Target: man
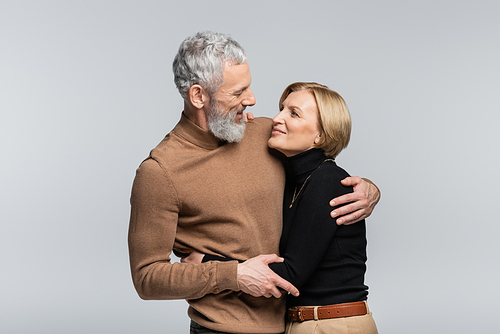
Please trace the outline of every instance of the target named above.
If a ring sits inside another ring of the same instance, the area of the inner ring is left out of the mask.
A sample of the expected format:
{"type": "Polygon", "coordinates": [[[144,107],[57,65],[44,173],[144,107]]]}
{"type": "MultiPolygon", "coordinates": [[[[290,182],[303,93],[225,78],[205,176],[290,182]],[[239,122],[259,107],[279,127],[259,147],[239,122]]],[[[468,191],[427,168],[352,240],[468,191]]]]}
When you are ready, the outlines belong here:
{"type": "MultiPolygon", "coordinates": [[[[282,260],[277,256],[282,222],[282,204],[285,175],[281,157],[267,147],[272,121],[266,118],[258,118],[245,124],[243,113],[246,107],[255,105],[255,98],[250,88],[251,76],[245,53],[237,42],[225,35],[206,31],[187,38],[181,45],[173,65],[176,86],[184,99],[184,110],[178,124],[151,153],[138,169],[132,190],[129,247],[133,284],[142,299],[186,299],[190,305],[188,313],[192,321],[192,331],[239,333],[279,333],[284,331],[284,300],[278,287],[297,295],[297,289],[271,271],[266,264],[282,260]],[[201,264],[171,262],[170,253],[192,248],[202,253],[250,260],[240,264],[236,261],[219,262],[215,261],[201,264]]],[[[362,198],[334,212],[338,215],[353,212],[343,220],[355,221],[368,217],[379,198],[378,189],[370,183],[357,178],[351,178],[347,182],[362,190],[336,200],[336,205],[362,198]]]]}

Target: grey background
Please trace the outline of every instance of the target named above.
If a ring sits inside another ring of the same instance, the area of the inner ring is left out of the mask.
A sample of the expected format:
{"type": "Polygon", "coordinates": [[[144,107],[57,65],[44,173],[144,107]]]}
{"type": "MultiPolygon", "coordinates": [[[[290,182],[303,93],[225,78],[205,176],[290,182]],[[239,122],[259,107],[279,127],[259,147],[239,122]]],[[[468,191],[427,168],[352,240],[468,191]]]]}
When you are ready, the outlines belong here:
{"type": "Polygon", "coordinates": [[[171,63],[181,41],[190,34],[209,29],[231,34],[248,52],[257,104],[251,110],[256,116],[274,116],[277,112],[277,101],[284,87],[293,81],[317,81],[328,85],[346,98],[354,123],[351,145],[338,157],[338,163],[353,174],[370,178],[382,189],[382,200],[368,223],[369,257],[366,281],[370,288],[369,303],[381,333],[498,333],[500,326],[499,307],[499,223],[497,217],[500,160],[498,156],[500,96],[500,6],[497,1],[188,1],[4,1],[0,1],[0,202],[0,305],[1,333],[187,333],[188,321],[185,301],[141,301],[133,289],[128,266],[127,239],[130,188],[138,164],[177,122],[183,105],[172,81],[171,63]]]}

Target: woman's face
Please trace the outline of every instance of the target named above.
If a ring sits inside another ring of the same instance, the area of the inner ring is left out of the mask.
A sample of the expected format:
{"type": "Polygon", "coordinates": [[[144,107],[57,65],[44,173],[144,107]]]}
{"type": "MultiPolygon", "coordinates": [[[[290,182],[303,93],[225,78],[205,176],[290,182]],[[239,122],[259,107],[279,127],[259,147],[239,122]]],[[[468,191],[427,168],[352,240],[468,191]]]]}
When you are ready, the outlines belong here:
{"type": "Polygon", "coordinates": [[[321,132],[318,117],[318,108],[313,93],[309,91],[305,90],[290,93],[283,103],[281,112],[273,118],[273,128],[271,137],[268,141],[268,146],[277,150],[290,157],[314,147],[319,140],[321,132]]]}

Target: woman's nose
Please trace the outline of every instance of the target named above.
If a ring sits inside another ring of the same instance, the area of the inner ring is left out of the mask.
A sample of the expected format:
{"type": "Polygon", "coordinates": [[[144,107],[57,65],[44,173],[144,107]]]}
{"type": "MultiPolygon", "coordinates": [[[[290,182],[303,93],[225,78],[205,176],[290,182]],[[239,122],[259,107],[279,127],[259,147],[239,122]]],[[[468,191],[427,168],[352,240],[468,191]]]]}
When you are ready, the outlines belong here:
{"type": "Polygon", "coordinates": [[[273,123],[274,123],[278,124],[283,123],[282,111],[279,111],[281,112],[277,114],[273,119],[273,123]]]}

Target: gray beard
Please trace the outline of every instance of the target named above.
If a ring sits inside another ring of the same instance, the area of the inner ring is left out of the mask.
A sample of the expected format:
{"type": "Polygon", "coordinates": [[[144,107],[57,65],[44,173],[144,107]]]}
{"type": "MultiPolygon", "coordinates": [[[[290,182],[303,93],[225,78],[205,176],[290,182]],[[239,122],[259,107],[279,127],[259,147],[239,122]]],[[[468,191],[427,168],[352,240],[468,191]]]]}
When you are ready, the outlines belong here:
{"type": "Polygon", "coordinates": [[[238,110],[233,113],[229,112],[225,113],[218,108],[218,102],[213,98],[211,98],[210,103],[210,109],[207,115],[207,122],[209,130],[218,138],[222,140],[226,141],[230,143],[239,142],[243,139],[246,126],[243,118],[236,122],[236,118],[238,110]]]}

